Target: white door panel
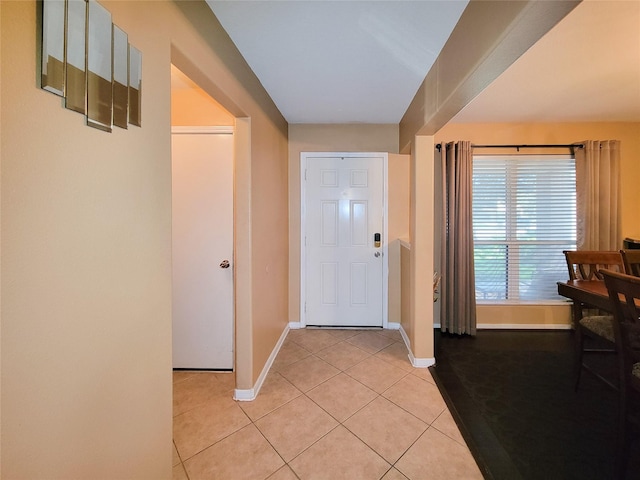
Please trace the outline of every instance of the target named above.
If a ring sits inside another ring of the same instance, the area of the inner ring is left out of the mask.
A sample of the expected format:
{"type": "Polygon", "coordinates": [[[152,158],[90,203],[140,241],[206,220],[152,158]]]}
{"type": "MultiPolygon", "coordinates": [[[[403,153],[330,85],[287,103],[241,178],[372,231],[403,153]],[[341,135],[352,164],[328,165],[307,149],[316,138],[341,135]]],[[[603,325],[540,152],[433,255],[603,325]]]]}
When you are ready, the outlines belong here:
{"type": "Polygon", "coordinates": [[[310,154],[305,158],[306,180],[304,184],[304,269],[305,273],[303,298],[305,302],[304,319],[305,325],[338,326],[383,326],[384,293],[383,276],[384,269],[383,245],[375,246],[374,233],[384,234],[384,157],[355,155],[327,156],[315,157],[310,154]]]}
{"type": "Polygon", "coordinates": [[[173,133],[172,138],[172,241],[173,288],[172,301],[173,331],[173,367],[193,369],[233,369],[233,269],[219,267],[224,260],[233,261],[233,134],[173,133]]]}

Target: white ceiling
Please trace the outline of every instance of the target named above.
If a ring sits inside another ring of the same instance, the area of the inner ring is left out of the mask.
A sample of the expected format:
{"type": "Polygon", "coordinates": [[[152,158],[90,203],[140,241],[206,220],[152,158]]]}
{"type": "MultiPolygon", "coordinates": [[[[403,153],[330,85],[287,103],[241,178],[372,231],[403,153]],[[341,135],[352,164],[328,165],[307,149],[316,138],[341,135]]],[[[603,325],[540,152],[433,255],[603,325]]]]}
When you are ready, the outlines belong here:
{"type": "Polygon", "coordinates": [[[227,1],[206,0],[210,7],[284,116],[289,123],[398,123],[402,117],[467,4],[467,0],[417,1],[227,1]]]}
{"type": "MultiPolygon", "coordinates": [[[[466,6],[467,1],[448,0],[342,1],[230,1],[206,0],[212,10],[289,123],[398,123],[466,6]]],[[[607,1],[587,0],[579,5],[451,121],[464,122],[640,121],[640,0],[607,1]]]]}

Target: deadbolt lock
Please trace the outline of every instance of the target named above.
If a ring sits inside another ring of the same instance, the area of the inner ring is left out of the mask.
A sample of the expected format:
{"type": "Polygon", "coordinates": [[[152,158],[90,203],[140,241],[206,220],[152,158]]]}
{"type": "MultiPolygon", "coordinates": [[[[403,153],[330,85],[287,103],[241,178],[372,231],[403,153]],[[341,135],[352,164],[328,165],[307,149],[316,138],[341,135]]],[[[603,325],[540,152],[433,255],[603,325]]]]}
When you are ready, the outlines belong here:
{"type": "Polygon", "coordinates": [[[225,269],[230,267],[230,262],[228,260],[224,260],[220,263],[219,267],[225,269]]]}
{"type": "Polygon", "coordinates": [[[379,233],[374,233],[374,247],[376,248],[380,248],[381,244],[381,234],[379,233]]]}

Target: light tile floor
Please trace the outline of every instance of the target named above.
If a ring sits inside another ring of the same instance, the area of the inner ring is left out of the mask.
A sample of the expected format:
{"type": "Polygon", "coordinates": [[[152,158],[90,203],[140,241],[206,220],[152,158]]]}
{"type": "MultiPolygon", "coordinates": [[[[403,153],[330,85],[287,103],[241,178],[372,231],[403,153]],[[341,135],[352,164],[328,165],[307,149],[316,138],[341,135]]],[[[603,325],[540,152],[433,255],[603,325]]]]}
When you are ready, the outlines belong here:
{"type": "Polygon", "coordinates": [[[173,480],[250,480],[327,479],[372,480],[483,479],[428,369],[414,369],[408,359],[408,353],[398,330],[332,330],[305,329],[290,331],[256,400],[249,402],[233,401],[234,377],[232,373],[174,372],[173,480]]]}

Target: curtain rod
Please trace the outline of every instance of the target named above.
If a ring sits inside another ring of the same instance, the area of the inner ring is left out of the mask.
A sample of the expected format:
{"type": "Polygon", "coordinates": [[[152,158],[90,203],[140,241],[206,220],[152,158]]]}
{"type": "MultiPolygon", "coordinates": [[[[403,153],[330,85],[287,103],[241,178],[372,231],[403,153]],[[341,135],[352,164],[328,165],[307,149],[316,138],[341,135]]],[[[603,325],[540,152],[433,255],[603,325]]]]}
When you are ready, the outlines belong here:
{"type": "MultiPolygon", "coordinates": [[[[550,144],[528,145],[479,145],[471,144],[471,148],[514,148],[518,151],[522,148],[571,148],[569,149],[578,148],[583,148],[584,144],[580,144],[550,144]]],[[[435,146],[440,152],[442,148],[442,143],[440,143],[435,146]]]]}

